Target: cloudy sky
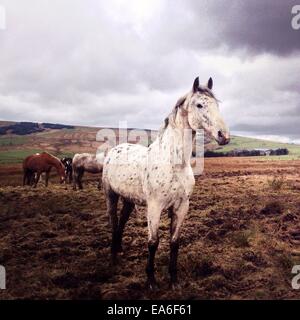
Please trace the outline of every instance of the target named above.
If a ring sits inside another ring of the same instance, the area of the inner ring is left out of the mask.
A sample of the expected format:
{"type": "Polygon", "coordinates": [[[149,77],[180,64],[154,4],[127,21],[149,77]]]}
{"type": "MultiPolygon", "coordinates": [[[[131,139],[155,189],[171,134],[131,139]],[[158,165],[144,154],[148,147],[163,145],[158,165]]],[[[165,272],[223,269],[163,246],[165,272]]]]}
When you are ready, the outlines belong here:
{"type": "Polygon", "coordinates": [[[233,133],[287,141],[300,142],[300,32],[291,28],[291,8],[299,1],[285,0],[185,0],[112,0],[108,1],[92,0],[0,0],[6,12],[6,30],[0,30],[0,119],[7,120],[49,122],[98,126],[118,126],[119,121],[127,120],[129,127],[157,128],[176,102],[177,98],[189,90],[196,75],[204,84],[210,76],[214,79],[214,92],[221,101],[220,108],[233,133]]]}

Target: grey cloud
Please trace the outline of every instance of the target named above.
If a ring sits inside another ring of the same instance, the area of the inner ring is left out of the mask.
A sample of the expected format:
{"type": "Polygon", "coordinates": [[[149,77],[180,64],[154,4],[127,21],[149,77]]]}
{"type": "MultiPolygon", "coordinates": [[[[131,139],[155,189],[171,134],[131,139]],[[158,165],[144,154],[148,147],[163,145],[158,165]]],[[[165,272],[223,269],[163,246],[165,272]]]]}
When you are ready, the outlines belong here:
{"type": "Polygon", "coordinates": [[[199,75],[203,83],[211,76],[214,78],[216,95],[222,102],[220,106],[226,120],[233,131],[248,131],[254,134],[275,134],[300,136],[296,125],[300,111],[299,103],[300,33],[291,29],[290,22],[290,11],[294,1],[265,0],[237,1],[160,1],[152,15],[147,13],[157,1],[136,1],[133,5],[123,1],[69,0],[29,0],[25,3],[14,0],[4,1],[7,12],[7,30],[0,32],[0,118],[10,120],[26,120],[87,125],[117,126],[120,120],[127,120],[129,127],[158,128],[179,97],[189,90],[195,77],[199,75]],[[145,10],[146,17],[135,16],[131,11],[141,3],[150,5],[145,10]]]}
{"type": "Polygon", "coordinates": [[[170,40],[163,43],[161,47],[167,50],[171,45],[173,49],[181,45],[186,46],[195,50],[205,50],[224,46],[223,50],[227,50],[227,54],[232,54],[232,50],[246,50],[254,54],[268,52],[280,55],[288,55],[294,52],[299,52],[300,46],[300,39],[299,32],[293,30],[291,24],[292,16],[291,11],[293,6],[299,3],[295,0],[256,0],[246,1],[242,0],[222,1],[208,1],[210,0],[198,1],[189,1],[183,2],[176,1],[176,5],[170,6],[168,15],[161,17],[161,21],[156,27],[156,31],[161,29],[160,36],[170,40]]]}

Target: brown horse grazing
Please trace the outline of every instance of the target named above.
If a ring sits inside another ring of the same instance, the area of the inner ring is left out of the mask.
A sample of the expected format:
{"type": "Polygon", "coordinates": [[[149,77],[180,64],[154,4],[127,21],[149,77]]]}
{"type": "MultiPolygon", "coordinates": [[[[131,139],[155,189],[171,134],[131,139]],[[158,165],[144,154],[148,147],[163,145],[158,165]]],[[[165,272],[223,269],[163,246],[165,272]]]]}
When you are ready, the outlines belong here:
{"type": "Polygon", "coordinates": [[[36,187],[40,177],[43,172],[46,172],[45,179],[45,186],[48,186],[49,175],[52,167],[56,168],[57,172],[60,176],[60,181],[61,183],[65,182],[65,168],[63,164],[59,159],[52,155],[46,152],[40,153],[42,154],[36,153],[38,154],[31,155],[24,159],[23,164],[23,170],[24,174],[23,179],[23,185],[32,185],[36,187]]]}

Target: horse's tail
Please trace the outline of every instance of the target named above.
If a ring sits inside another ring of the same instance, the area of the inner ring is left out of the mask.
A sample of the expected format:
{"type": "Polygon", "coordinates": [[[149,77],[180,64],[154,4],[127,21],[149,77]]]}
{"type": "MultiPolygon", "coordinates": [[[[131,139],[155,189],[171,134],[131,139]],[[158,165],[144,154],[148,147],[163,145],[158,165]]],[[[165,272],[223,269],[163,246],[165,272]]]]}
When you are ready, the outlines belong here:
{"type": "Polygon", "coordinates": [[[100,152],[96,153],[96,159],[98,163],[102,165],[102,167],[103,167],[105,156],[106,158],[106,152],[100,152]]]}

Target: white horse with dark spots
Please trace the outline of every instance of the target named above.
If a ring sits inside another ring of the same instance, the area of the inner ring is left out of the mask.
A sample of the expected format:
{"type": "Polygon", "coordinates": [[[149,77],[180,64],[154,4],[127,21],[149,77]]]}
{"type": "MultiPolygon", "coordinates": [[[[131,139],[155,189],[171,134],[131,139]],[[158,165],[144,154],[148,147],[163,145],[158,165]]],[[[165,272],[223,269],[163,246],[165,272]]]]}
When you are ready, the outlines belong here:
{"type": "MultiPolygon", "coordinates": [[[[80,154],[75,154],[72,161],[73,177],[74,178],[73,183],[73,189],[76,190],[76,188],[77,184],[79,189],[83,189],[82,183],[82,179],[84,174],[84,172],[92,173],[93,174],[97,174],[101,173],[103,168],[103,164],[104,154],[97,154],[84,153],[80,154]]],[[[99,177],[98,190],[100,187],[100,179],[99,177]]]]}
{"type": "Polygon", "coordinates": [[[118,252],[122,251],[122,237],[125,225],[136,204],[146,206],[148,229],[148,246],[149,252],[146,270],[148,287],[153,288],[156,284],[154,271],[154,263],[155,255],[159,242],[159,224],[162,211],[167,210],[171,219],[170,238],[170,260],[169,269],[172,288],[177,282],[177,260],[179,245],[179,238],[182,225],[189,208],[189,201],[195,182],[194,176],[191,166],[192,144],[186,137],[185,131],[191,132],[192,139],[195,140],[196,130],[202,129],[216,140],[219,145],[229,144],[230,138],[229,130],[220,113],[217,100],[212,92],[213,82],[211,78],[205,86],[199,85],[199,78],[196,78],[191,91],[178,100],[171,113],[167,118],[156,139],[149,147],[127,143],[116,146],[110,150],[104,160],[102,180],[107,202],[107,208],[112,227],[112,240],[111,249],[113,262],[116,262],[118,252]],[[117,205],[119,197],[124,200],[119,219],[117,213],[117,205]],[[178,161],[179,155],[183,155],[180,162],[178,161]]]}

